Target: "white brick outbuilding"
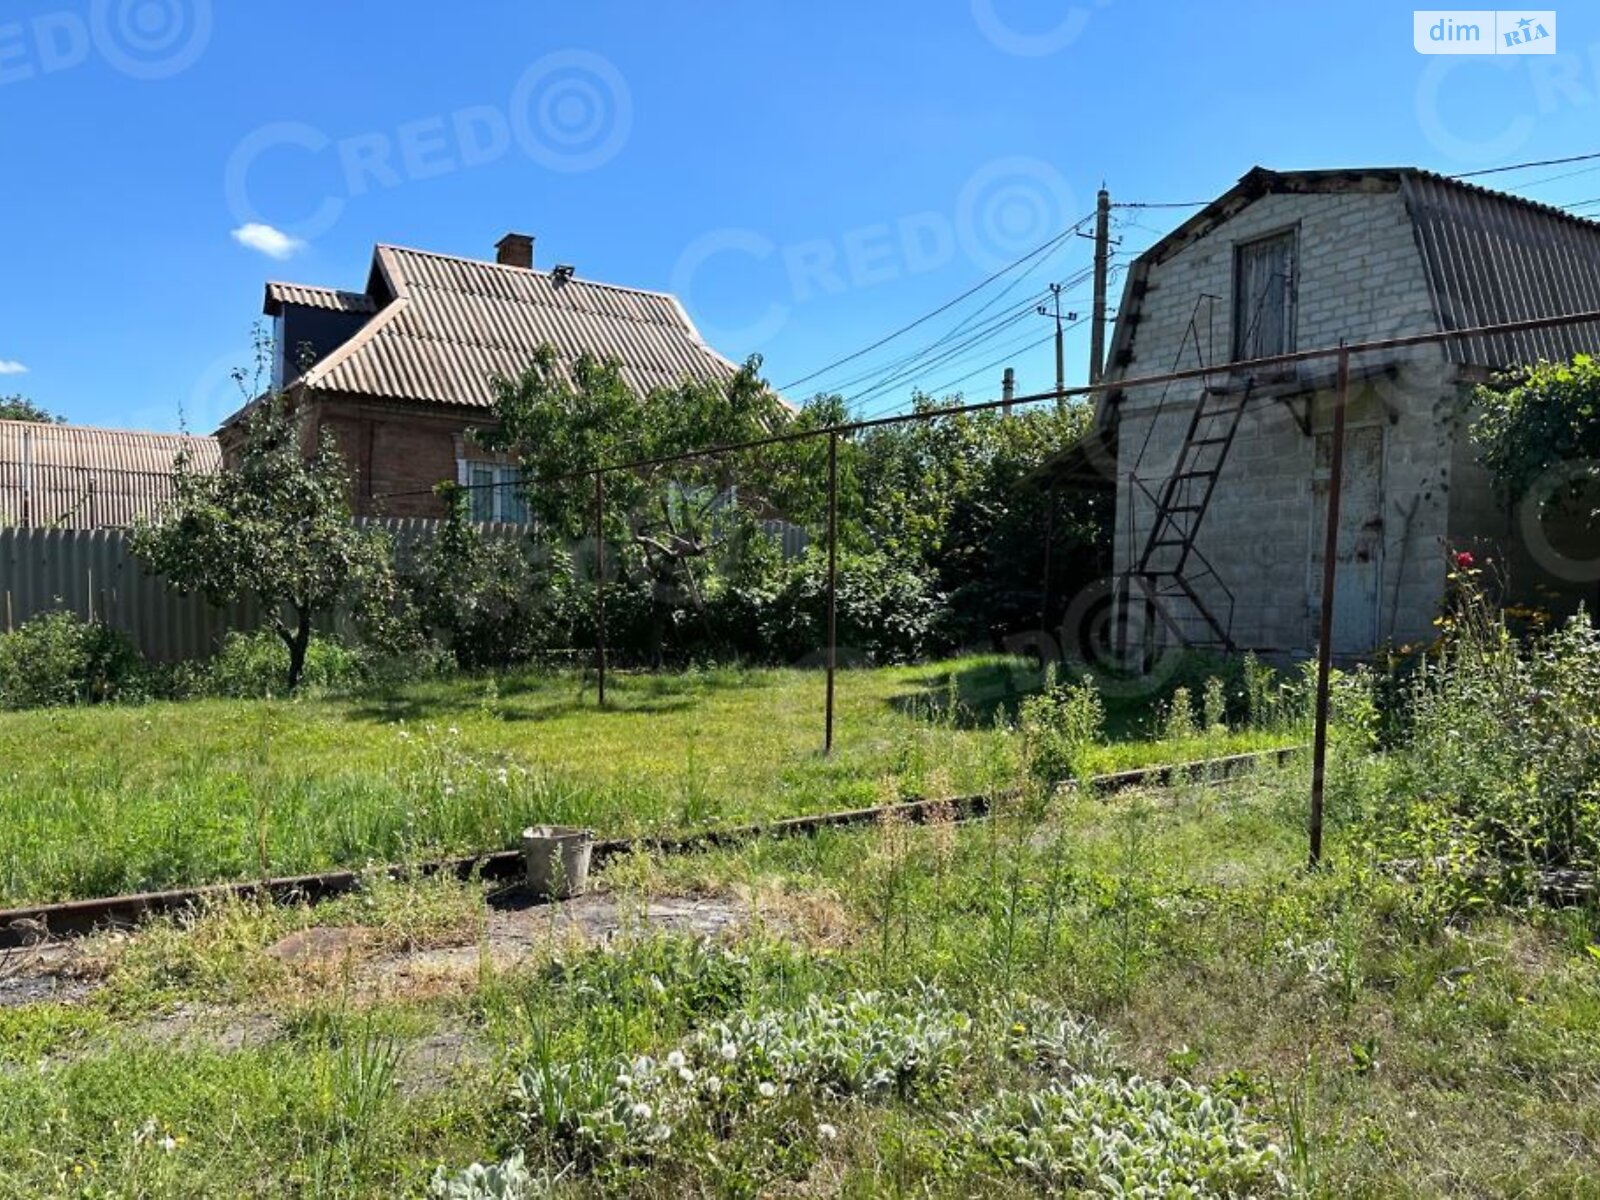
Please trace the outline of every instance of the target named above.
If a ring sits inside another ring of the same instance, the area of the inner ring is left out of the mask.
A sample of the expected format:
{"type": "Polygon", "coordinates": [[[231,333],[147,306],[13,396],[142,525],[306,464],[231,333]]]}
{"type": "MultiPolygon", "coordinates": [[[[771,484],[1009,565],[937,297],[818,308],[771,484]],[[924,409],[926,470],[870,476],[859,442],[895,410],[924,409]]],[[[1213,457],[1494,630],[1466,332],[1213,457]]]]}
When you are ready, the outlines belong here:
{"type": "MultiPolygon", "coordinates": [[[[1129,272],[1104,377],[1110,382],[1197,368],[1214,368],[1203,380],[1112,389],[1100,403],[1097,440],[1057,470],[1081,477],[1087,463],[1114,477],[1116,508],[1114,559],[1117,610],[1133,645],[1183,642],[1291,656],[1313,652],[1317,640],[1334,369],[1331,358],[1248,379],[1228,368],[1231,362],[1338,344],[1600,309],[1600,226],[1545,206],[1412,169],[1275,173],[1260,168],[1136,259],[1129,272]]],[[[1336,654],[1353,656],[1430,637],[1445,589],[1449,552],[1469,548],[1495,557],[1516,591],[1560,608],[1597,595],[1594,574],[1555,552],[1499,502],[1466,434],[1465,401],[1493,370],[1600,348],[1600,327],[1581,326],[1357,356],[1352,361],[1333,642],[1336,654]]]]}

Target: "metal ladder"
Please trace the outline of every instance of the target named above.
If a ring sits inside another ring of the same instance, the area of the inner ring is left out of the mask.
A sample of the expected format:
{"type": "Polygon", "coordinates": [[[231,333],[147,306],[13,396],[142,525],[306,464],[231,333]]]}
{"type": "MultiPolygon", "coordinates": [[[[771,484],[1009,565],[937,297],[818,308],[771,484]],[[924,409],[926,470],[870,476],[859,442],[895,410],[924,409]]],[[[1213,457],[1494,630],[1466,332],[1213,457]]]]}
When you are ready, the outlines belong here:
{"type": "Polygon", "coordinates": [[[1233,595],[1194,543],[1254,386],[1253,378],[1239,387],[1205,385],[1194,408],[1174,470],[1154,495],[1136,479],[1132,481],[1155,505],[1155,518],[1136,565],[1127,574],[1129,583],[1138,587],[1164,622],[1184,645],[1213,645],[1230,652],[1236,649],[1231,634],[1233,595]],[[1225,610],[1215,611],[1195,585],[1209,578],[1225,600],[1225,610]]]}

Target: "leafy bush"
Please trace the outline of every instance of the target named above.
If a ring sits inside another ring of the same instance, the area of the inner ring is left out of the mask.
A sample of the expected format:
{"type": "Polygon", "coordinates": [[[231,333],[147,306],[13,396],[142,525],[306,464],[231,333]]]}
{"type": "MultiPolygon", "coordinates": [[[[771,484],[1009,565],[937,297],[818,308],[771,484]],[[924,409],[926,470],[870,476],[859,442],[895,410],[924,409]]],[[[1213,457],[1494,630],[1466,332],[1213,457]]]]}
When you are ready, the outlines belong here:
{"type": "Polygon", "coordinates": [[[140,694],[144,683],[144,666],[137,648],[125,634],[99,623],[84,621],[68,611],[56,611],[35,616],[9,634],[0,635],[0,708],[18,709],[43,706],[100,703],[140,694]]]}
{"type": "MultiPolygon", "coordinates": [[[[265,628],[249,633],[229,632],[217,654],[203,666],[196,686],[208,695],[235,697],[259,697],[283,692],[290,654],[280,637],[265,628]]],[[[340,690],[356,687],[366,679],[366,662],[361,652],[324,637],[314,636],[308,644],[301,685],[326,690],[340,690]]]]}
{"type": "MultiPolygon", "coordinates": [[[[876,665],[914,661],[930,651],[944,603],[923,575],[875,552],[840,554],[837,569],[837,637],[842,657],[876,665]]],[[[827,554],[822,547],[813,547],[801,561],[791,565],[783,592],[775,598],[769,624],[771,649],[786,663],[819,657],[827,645],[827,554]]]]}
{"type": "Polygon", "coordinates": [[[1595,867],[1600,864],[1600,633],[1582,612],[1555,630],[1520,644],[1511,634],[1501,613],[1486,601],[1470,571],[1456,573],[1458,596],[1436,654],[1417,674],[1410,701],[1410,740],[1398,757],[1397,788],[1376,815],[1389,840],[1389,848],[1424,859],[1484,852],[1510,868],[1595,867]]]}
{"type": "Polygon", "coordinates": [[[1019,717],[1029,769],[1044,783],[1053,784],[1085,774],[1085,754],[1105,741],[1105,710],[1094,681],[1086,677],[1077,682],[1058,685],[1052,683],[1042,692],[1022,700],[1019,717]]]}
{"type": "Polygon", "coordinates": [[[1215,675],[1207,679],[1202,696],[1202,710],[1205,730],[1210,731],[1227,728],[1227,705],[1223,681],[1215,675]]]}
{"type": "Polygon", "coordinates": [[[469,520],[465,490],[448,483],[437,488],[447,507],[447,518],[402,575],[423,636],[447,649],[461,669],[503,668],[527,662],[545,650],[572,645],[572,607],[576,586],[570,555],[545,552],[525,538],[485,537],[469,520]]]}
{"type": "Polygon", "coordinates": [[[1197,724],[1189,688],[1181,686],[1175,689],[1166,707],[1163,723],[1162,735],[1165,740],[1180,741],[1192,738],[1197,734],[1197,724]]]}
{"type": "Polygon", "coordinates": [[[1035,1091],[1003,1092],[991,1102],[953,1120],[969,1153],[1025,1178],[1049,1194],[1233,1196],[1287,1192],[1288,1188],[1278,1168],[1283,1156],[1262,1127],[1247,1119],[1236,1103],[1179,1079],[1170,1084],[1147,1080],[1079,1075],[1035,1091]]]}
{"type": "Polygon", "coordinates": [[[1600,456],[1600,360],[1580,354],[1569,363],[1541,363],[1478,388],[1474,398],[1480,412],[1471,429],[1482,459],[1506,497],[1520,499],[1542,478],[1566,464],[1573,464],[1567,475],[1571,496],[1551,496],[1557,501],[1582,495],[1584,483],[1594,479],[1594,463],[1600,456]]]}
{"type": "Polygon", "coordinates": [[[995,1005],[994,1023],[1004,1031],[1002,1041],[1007,1059],[1029,1070],[1051,1076],[1065,1074],[1096,1074],[1108,1071],[1112,1068],[1112,1042],[1109,1034],[1092,1019],[1036,997],[1026,997],[1015,1005],[995,1005]]]}

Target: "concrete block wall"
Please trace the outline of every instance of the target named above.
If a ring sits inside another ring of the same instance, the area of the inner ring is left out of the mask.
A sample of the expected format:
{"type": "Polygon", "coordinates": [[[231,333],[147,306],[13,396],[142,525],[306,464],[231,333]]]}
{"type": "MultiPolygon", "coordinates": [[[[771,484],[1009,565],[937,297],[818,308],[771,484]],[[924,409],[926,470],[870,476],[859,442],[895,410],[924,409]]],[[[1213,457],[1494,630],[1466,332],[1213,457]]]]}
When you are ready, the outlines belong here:
{"type": "MultiPolygon", "coordinates": [[[[1231,354],[1234,254],[1237,244],[1293,228],[1297,237],[1296,349],[1431,331],[1435,327],[1423,264],[1398,191],[1267,196],[1150,270],[1129,363],[1115,369],[1122,378],[1227,362],[1231,354]]],[[[1314,650],[1318,596],[1310,577],[1315,433],[1331,428],[1332,388],[1316,393],[1308,410],[1313,437],[1301,431],[1290,409],[1307,416],[1307,401],[1251,400],[1195,543],[1234,594],[1232,631],[1237,644],[1287,656],[1314,650]]],[[[1347,427],[1375,426],[1383,429],[1382,556],[1377,617],[1378,638],[1406,641],[1429,635],[1442,593],[1455,427],[1450,369],[1438,347],[1426,346],[1386,355],[1394,374],[1354,385],[1347,427]]],[[[1131,389],[1121,407],[1115,563],[1119,572],[1135,562],[1153,518],[1153,506],[1129,481],[1135,472],[1152,493],[1173,469],[1200,385],[1131,389]],[[1129,531],[1130,497],[1136,528],[1129,531]]],[[[1333,359],[1300,367],[1302,375],[1332,378],[1333,359]]],[[[1351,364],[1357,378],[1375,362],[1357,357],[1351,364]]]]}

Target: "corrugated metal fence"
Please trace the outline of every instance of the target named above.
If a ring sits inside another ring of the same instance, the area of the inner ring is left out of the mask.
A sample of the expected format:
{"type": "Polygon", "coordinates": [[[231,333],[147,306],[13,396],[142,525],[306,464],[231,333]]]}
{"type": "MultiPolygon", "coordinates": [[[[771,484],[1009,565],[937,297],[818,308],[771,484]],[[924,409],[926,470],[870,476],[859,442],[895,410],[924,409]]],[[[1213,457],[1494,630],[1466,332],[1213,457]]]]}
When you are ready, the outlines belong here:
{"type": "Polygon", "coordinates": [[[149,574],[130,551],[128,530],[109,528],[89,529],[0,528],[0,596],[4,605],[3,620],[8,631],[33,616],[62,608],[85,618],[98,619],[129,634],[149,658],[159,661],[175,661],[211,655],[229,629],[254,629],[263,617],[260,604],[246,601],[222,608],[211,606],[201,595],[185,596],[149,574]]]}

